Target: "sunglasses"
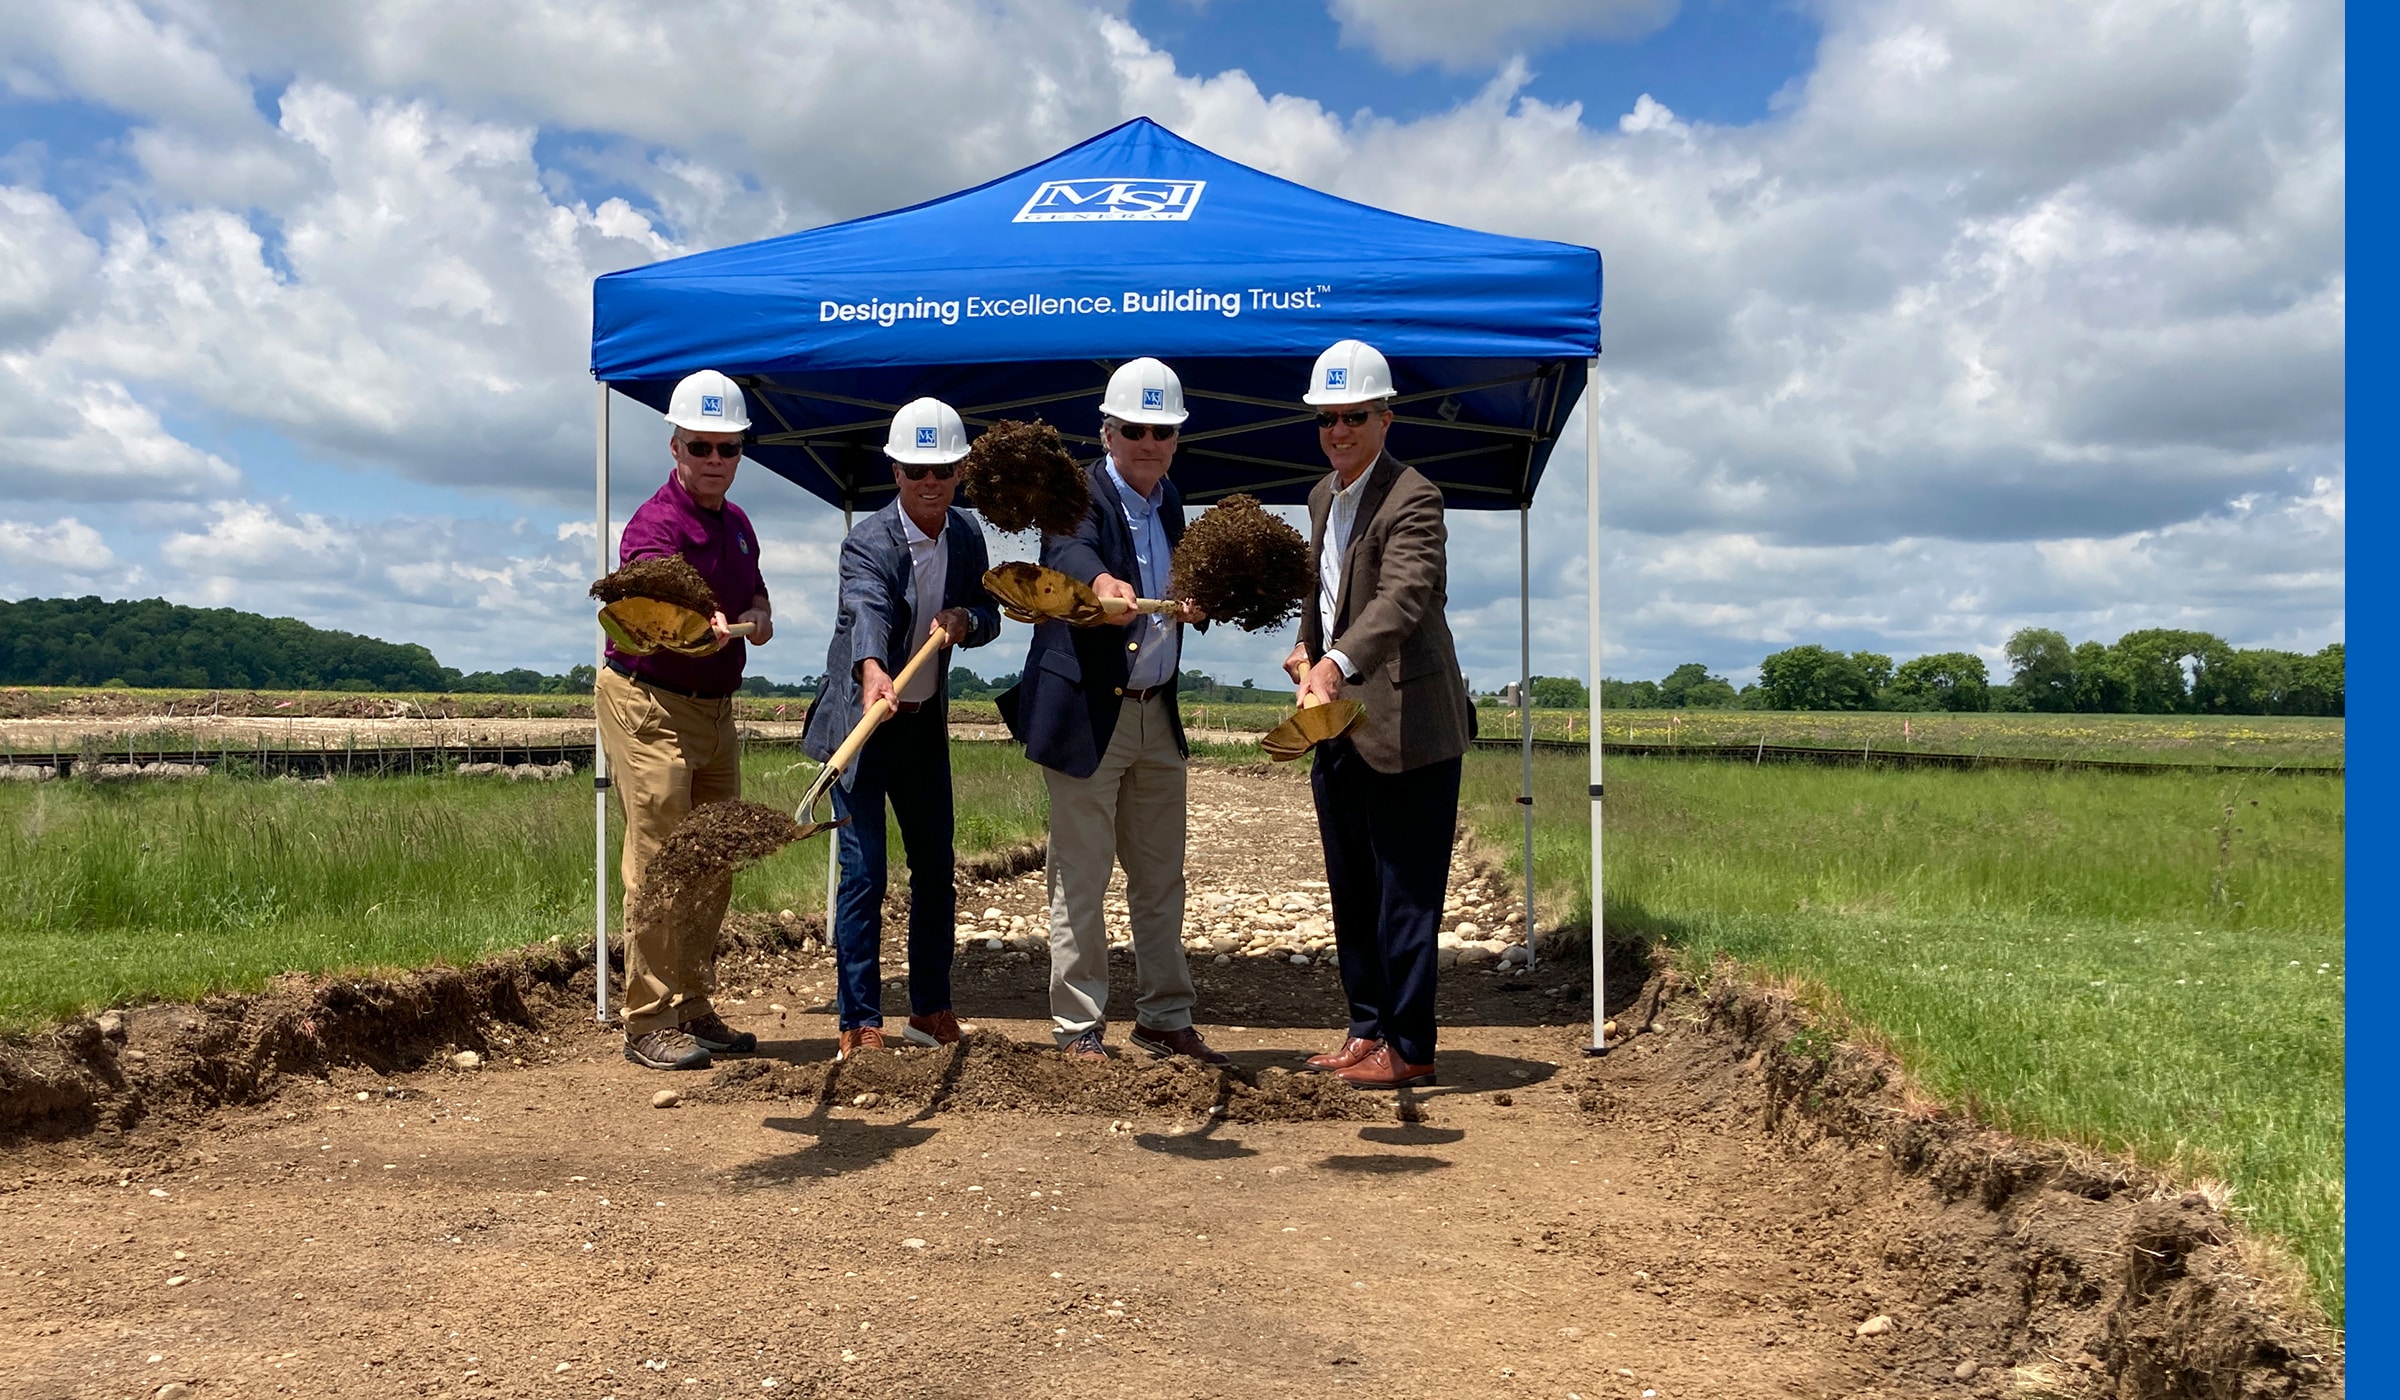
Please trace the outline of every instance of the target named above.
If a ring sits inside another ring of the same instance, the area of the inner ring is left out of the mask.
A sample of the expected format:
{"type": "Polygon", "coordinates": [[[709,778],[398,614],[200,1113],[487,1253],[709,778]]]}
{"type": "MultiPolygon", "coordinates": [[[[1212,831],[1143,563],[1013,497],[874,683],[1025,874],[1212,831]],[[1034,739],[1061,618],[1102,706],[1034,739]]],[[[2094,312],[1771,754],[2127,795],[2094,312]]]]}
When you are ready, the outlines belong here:
{"type": "Polygon", "coordinates": [[[1362,425],[1381,411],[1373,408],[1347,411],[1321,411],[1315,415],[1316,425],[1321,429],[1330,429],[1338,421],[1354,427],[1362,425]]]}
{"type": "Polygon", "coordinates": [[[955,475],[958,469],[958,463],[936,464],[896,464],[903,475],[910,481],[923,481],[929,474],[936,480],[947,481],[955,475]]]}
{"type": "Polygon", "coordinates": [[[1128,441],[1140,442],[1147,437],[1154,437],[1161,442],[1173,440],[1177,435],[1177,424],[1119,423],[1114,425],[1115,432],[1128,441]]]}
{"type": "Polygon", "coordinates": [[[712,455],[727,459],[738,458],[743,455],[745,445],[741,441],[717,443],[711,443],[695,440],[686,440],[682,445],[682,449],[695,459],[705,459],[712,455]]]}

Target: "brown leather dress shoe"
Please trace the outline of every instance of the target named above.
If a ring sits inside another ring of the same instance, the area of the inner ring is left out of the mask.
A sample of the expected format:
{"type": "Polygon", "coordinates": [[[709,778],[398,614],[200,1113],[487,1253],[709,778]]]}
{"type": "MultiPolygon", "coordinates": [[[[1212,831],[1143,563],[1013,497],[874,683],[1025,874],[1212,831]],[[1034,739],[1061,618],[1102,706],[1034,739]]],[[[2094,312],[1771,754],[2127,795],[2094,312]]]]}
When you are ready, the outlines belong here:
{"type": "Polygon", "coordinates": [[[945,1009],[925,1016],[910,1016],[903,1028],[903,1037],[911,1043],[927,1047],[937,1047],[958,1043],[964,1036],[953,1010],[945,1009]]]}
{"type": "Polygon", "coordinates": [[[836,1061],[846,1060],[857,1052],[884,1048],[884,1036],[880,1026],[862,1026],[853,1029],[840,1031],[837,1043],[836,1061]]]}
{"type": "Polygon", "coordinates": [[[1360,1088],[1381,1090],[1430,1086],[1436,1083],[1435,1067],[1431,1064],[1413,1065],[1401,1060],[1386,1042],[1349,1067],[1336,1071],[1338,1077],[1360,1088]]]}
{"type": "Polygon", "coordinates": [[[1322,1071],[1337,1071],[1347,1069],[1369,1055],[1381,1045],[1381,1041],[1349,1036],[1337,1050],[1309,1057],[1306,1063],[1309,1068],[1322,1071]]]}

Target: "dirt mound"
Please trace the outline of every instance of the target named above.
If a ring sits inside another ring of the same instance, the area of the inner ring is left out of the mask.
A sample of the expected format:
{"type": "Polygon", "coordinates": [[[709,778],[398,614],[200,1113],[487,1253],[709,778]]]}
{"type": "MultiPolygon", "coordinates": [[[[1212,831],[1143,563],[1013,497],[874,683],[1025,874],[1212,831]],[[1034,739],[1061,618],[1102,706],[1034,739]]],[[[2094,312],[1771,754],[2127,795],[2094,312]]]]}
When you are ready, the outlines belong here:
{"type": "Polygon", "coordinates": [[[1727,1290],[1719,1262],[1768,1256],[1783,1242],[1769,1237],[1679,1247],[1631,1261],[1646,1290],[1705,1306],[1768,1307],[1798,1318],[1862,1326],[1892,1372],[1941,1379],[1958,1355],[2022,1357],[2010,1377],[2018,1392],[2239,1399],[2339,1393],[2342,1373],[2338,1343],[2303,1321],[2312,1310],[2254,1274],[2237,1230],[2204,1193],[2179,1190],[2162,1176],[2063,1144],[2026,1142],[1934,1107],[1912,1093],[1897,1065],[1876,1052],[1836,1041],[1785,994],[1719,974],[1701,996],[1671,969],[1656,976],[1619,1018],[1634,1033],[1605,1061],[1576,1068],[1567,1084],[1583,1113],[1598,1118],[1633,1117],[1636,1096],[1648,1112],[1687,1113],[1695,1127],[1731,1133],[1765,1129],[1793,1155],[1849,1177],[1829,1211],[1881,1264],[1864,1278],[1752,1269],[1750,1285],[1727,1290]]]}
{"type": "Polygon", "coordinates": [[[1292,526],[1266,511],[1254,497],[1237,493],[1223,499],[1193,522],[1174,552],[1170,593],[1198,605],[1210,616],[1251,632],[1273,630],[1296,615],[1316,581],[1305,539],[1292,526]]]}
{"type": "Polygon", "coordinates": [[[144,1119],[186,1120],[212,1109],[273,1098],[290,1076],[317,1076],[334,1066],[362,1066],[386,1074],[412,1070],[458,1049],[489,1055],[500,1027],[534,1028],[538,1004],[567,986],[585,962],[576,951],[546,950],[487,961],[466,969],[439,968],[392,979],[346,979],[318,982],[295,976],[256,996],[215,996],[197,1005],[143,1007],[68,1023],[45,1036],[0,1048],[0,1143],[130,1127],[144,1119]]]}
{"type": "Polygon", "coordinates": [[[1090,508],[1089,488],[1083,469],[1070,457],[1056,428],[1038,419],[1028,422],[1000,420],[976,439],[963,466],[962,488],[971,504],[995,530],[1012,535],[1036,527],[1047,533],[1070,534],[1082,523],[1090,508]]]}
{"type": "Polygon", "coordinates": [[[680,555],[636,559],[593,583],[589,595],[605,604],[636,597],[673,604],[707,616],[721,608],[706,580],[680,555]]]}
{"type": "Polygon", "coordinates": [[[896,1049],[843,1061],[801,1065],[765,1060],[735,1062],[686,1098],[695,1103],[785,1102],[842,1103],[872,1093],[878,1103],[930,1112],[1024,1112],[1153,1117],[1167,1114],[1183,1120],[1233,1122],[1380,1121],[1394,1116],[1390,1105],[1326,1076],[1269,1070],[1253,1077],[1180,1059],[1152,1063],[1119,1057],[1104,1065],[1069,1062],[1050,1045],[1014,1041],[995,1032],[981,1031],[944,1050],[896,1049]]]}

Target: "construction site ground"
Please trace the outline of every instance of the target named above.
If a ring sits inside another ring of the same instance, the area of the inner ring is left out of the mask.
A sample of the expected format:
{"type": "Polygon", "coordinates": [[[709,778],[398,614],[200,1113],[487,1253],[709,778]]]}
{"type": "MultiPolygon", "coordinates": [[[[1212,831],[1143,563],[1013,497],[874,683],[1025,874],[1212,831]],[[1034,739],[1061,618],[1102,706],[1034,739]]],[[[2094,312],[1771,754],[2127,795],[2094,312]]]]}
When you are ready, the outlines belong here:
{"type": "MultiPolygon", "coordinates": [[[[1607,992],[1620,1043],[1590,1060],[1588,952],[1452,968],[1442,983],[1439,1087],[1367,1095],[1296,1070],[1341,1033],[1339,975],[1322,961],[1193,951],[1201,1027],[1236,1065],[1069,1064],[1050,1050],[1045,957],[973,939],[958,955],[956,1005],[977,1033],[954,1049],[896,1049],[834,1065],[830,959],[787,920],[746,919],[728,930],[718,1005],[763,1040],[758,1056],[679,1076],[636,1069],[592,1014],[589,962],[568,947],[380,983],[302,982],[197,1006],[151,1006],[0,1050],[0,1367],[10,1396],[1236,1396],[1816,1397],[2338,1394],[2341,1362],[2208,1196],[2069,1149],[2010,1141],[1914,1099],[1888,1062],[1810,1038],[1788,997],[1721,979],[1702,992],[1621,956],[1607,992]]],[[[1194,804],[1194,901],[1216,909],[1322,882],[1305,786],[1284,774],[1214,773],[1194,804]]],[[[963,890],[961,910],[999,930],[1039,889],[1039,872],[1017,872],[963,890]]],[[[1113,1044],[1130,1028],[1131,962],[1117,958],[1113,1044]]]]}

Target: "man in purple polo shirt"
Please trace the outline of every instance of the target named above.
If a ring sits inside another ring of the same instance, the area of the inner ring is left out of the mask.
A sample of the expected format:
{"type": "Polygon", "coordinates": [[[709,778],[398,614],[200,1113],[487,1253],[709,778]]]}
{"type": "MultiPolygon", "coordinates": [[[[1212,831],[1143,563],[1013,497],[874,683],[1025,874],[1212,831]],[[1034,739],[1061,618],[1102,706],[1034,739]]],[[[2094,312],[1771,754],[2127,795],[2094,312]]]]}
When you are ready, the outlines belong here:
{"type": "MultiPolygon", "coordinates": [[[[756,1048],[756,1035],[728,1027],[709,1002],[718,928],[731,892],[730,876],[705,895],[714,905],[708,916],[680,929],[663,920],[637,920],[634,911],[644,869],[662,841],[695,805],[739,797],[740,769],[732,696],[742,683],[746,646],[727,632],[728,620],[721,610],[710,619],[720,647],[706,656],[628,655],[611,645],[595,687],[601,735],[626,819],[621,861],[625,916],[625,987],[622,1005],[626,1058],[651,1069],[702,1069],[714,1053],[745,1053],[756,1048]]],[[[702,575],[723,607],[742,609],[733,621],[753,623],[748,644],[765,644],[773,633],[769,597],[760,571],[758,539],[745,512],[725,498],[738,466],[749,422],[742,390],[722,373],[703,370],[680,381],[669,403],[673,471],[655,494],[632,514],[621,535],[620,562],[679,554],[702,575]]]]}

